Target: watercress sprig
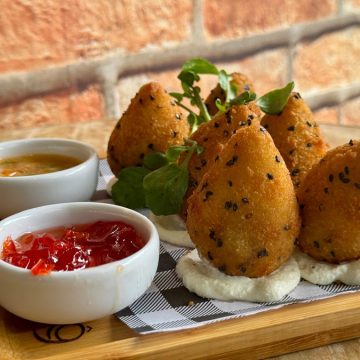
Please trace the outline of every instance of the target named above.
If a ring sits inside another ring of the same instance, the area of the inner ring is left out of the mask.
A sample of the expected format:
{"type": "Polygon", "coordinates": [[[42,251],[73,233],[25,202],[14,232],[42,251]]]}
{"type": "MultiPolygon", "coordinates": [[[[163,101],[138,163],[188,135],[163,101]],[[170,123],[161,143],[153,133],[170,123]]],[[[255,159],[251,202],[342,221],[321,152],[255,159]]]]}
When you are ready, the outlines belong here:
{"type": "Polygon", "coordinates": [[[114,203],[123,206],[134,209],[144,208],[147,207],[156,215],[166,215],[175,214],[180,212],[184,196],[187,190],[188,184],[188,163],[193,153],[201,153],[202,149],[195,141],[187,140],[184,145],[170,147],[165,153],[157,152],[150,153],[144,157],[144,165],[140,167],[128,167],[121,170],[118,175],[118,180],[113,186],[111,192],[114,203]],[[186,153],[184,160],[180,163],[177,162],[182,152],[186,153]]]}

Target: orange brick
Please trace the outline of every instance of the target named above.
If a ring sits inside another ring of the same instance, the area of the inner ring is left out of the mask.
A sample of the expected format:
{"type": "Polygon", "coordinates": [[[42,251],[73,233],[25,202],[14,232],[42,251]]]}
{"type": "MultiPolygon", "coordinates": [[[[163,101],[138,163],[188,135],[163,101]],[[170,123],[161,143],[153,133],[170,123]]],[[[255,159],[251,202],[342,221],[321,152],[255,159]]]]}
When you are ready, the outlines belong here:
{"type": "Polygon", "coordinates": [[[0,17],[1,30],[0,35],[0,72],[29,69],[70,61],[80,57],[87,58],[102,55],[109,51],[116,49],[122,49],[127,52],[135,52],[150,46],[167,47],[188,40],[191,35],[192,9],[192,0],[185,0],[175,3],[170,0],[137,1],[129,0],[62,0],[36,0],[32,1],[18,0],[13,0],[8,2],[1,8],[0,17]]]}
{"type": "Polygon", "coordinates": [[[91,86],[83,91],[73,88],[40,97],[27,99],[18,103],[5,106],[0,108],[0,129],[6,129],[29,128],[57,124],[98,119],[105,116],[104,109],[104,101],[102,95],[97,86],[91,86]]]}
{"type": "Polygon", "coordinates": [[[304,42],[297,47],[296,55],[294,61],[294,77],[297,84],[302,91],[317,90],[346,85],[360,81],[360,28],[355,27],[344,30],[324,35],[311,42],[304,42]]]}
{"type": "Polygon", "coordinates": [[[328,106],[330,107],[324,107],[320,109],[313,112],[314,114],[315,120],[320,124],[338,124],[339,122],[339,116],[338,114],[339,112],[337,107],[332,107],[328,106]]]}
{"type": "Polygon", "coordinates": [[[345,102],[341,109],[341,123],[344,124],[354,126],[359,126],[360,128],[360,96],[349,101],[345,102]]]}
{"type": "Polygon", "coordinates": [[[287,27],[293,24],[317,20],[335,14],[337,8],[336,4],[336,0],[324,0],[320,1],[314,0],[270,0],[266,1],[262,0],[245,0],[239,1],[225,0],[221,1],[215,0],[204,0],[204,24],[207,36],[211,38],[233,38],[256,33],[287,27]]]}

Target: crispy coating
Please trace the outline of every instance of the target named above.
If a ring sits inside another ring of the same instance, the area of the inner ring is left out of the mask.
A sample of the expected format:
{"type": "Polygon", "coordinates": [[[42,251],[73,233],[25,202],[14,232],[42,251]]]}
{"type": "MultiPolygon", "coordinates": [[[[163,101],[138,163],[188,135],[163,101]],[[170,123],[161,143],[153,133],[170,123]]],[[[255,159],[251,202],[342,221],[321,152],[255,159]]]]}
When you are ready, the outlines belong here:
{"type": "Polygon", "coordinates": [[[265,115],[262,119],[261,124],[268,130],[285,161],[291,175],[293,183],[296,189],[299,187],[309,169],[323,157],[328,149],[328,147],[321,134],[318,126],[310,109],[298,93],[293,92],[290,97],[287,104],[281,113],[277,115],[265,115]]]}
{"type": "Polygon", "coordinates": [[[310,170],[298,192],[300,206],[303,225],[299,238],[299,245],[300,249],[315,259],[332,263],[339,263],[360,258],[360,141],[350,141],[349,143],[331,150],[326,155],[321,161],[310,170]]]}
{"type": "Polygon", "coordinates": [[[151,82],[142,87],[132,100],[128,108],[124,113],[116,125],[109,139],[108,146],[107,156],[110,167],[113,172],[116,176],[122,167],[142,165],[145,155],[152,151],[156,151],[165,152],[169,146],[183,144],[185,138],[189,136],[189,126],[186,117],[180,109],[159,83],[151,82]]]}
{"type": "Polygon", "coordinates": [[[227,112],[216,116],[210,121],[201,125],[189,138],[196,141],[203,149],[203,151],[200,155],[194,154],[190,160],[188,165],[189,175],[189,186],[186,194],[184,198],[184,203],[181,215],[186,220],[187,204],[187,200],[199,183],[202,177],[217,160],[220,153],[226,143],[235,132],[240,128],[244,128],[260,122],[259,114],[259,110],[256,104],[252,102],[248,104],[232,106],[227,112]]]}
{"type": "Polygon", "coordinates": [[[207,172],[189,200],[187,223],[187,229],[201,256],[209,261],[220,270],[229,275],[241,275],[251,277],[258,277],[266,275],[272,272],[284,263],[292,254],[295,239],[298,235],[300,224],[299,212],[294,189],[288,170],[278,150],[266,130],[258,125],[254,125],[237,131],[226,144],[220,155],[219,159],[207,172]]]}
{"type": "MultiPolygon", "coordinates": [[[[206,106],[210,115],[212,116],[216,114],[218,110],[215,104],[216,99],[220,99],[222,103],[225,101],[225,93],[218,83],[215,88],[213,88],[208,96],[205,101],[206,106]]],[[[246,75],[236,72],[231,74],[232,78],[231,83],[236,86],[236,95],[240,95],[243,91],[254,91],[254,87],[252,82],[248,79],[246,75]]]]}

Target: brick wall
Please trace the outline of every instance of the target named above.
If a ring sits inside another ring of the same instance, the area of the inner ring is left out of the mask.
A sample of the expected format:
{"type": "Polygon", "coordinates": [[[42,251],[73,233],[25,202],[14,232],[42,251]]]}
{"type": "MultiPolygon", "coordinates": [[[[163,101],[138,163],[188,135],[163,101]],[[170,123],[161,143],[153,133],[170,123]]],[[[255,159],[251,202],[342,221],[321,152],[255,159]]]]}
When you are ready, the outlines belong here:
{"type": "MultiPolygon", "coordinates": [[[[179,86],[176,77],[183,62],[190,57],[204,57],[229,71],[241,71],[253,79],[258,95],[284,85],[291,79],[313,109],[319,122],[360,126],[360,12],[360,0],[150,0],[0,0],[1,9],[0,16],[0,129],[23,128],[59,123],[96,120],[102,117],[118,117],[126,108],[130,100],[141,85],[151,79],[158,80],[169,90],[176,90],[179,86]]],[[[206,92],[213,84],[214,79],[205,79],[203,85],[206,92]]]]}

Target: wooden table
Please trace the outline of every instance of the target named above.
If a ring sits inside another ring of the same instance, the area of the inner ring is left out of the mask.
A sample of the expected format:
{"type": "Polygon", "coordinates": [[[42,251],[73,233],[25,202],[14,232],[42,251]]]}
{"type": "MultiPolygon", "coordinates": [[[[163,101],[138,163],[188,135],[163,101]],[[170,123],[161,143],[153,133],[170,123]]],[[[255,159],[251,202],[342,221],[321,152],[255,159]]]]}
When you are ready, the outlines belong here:
{"type": "MultiPolygon", "coordinates": [[[[86,360],[97,359],[194,359],[198,358],[219,359],[263,358],[278,355],[271,359],[284,360],[317,359],[347,359],[360,358],[360,292],[305,304],[296,304],[244,318],[226,321],[186,331],[145,335],[140,336],[112,316],[88,323],[62,327],[38,324],[20,319],[0,308],[0,360],[31,359],[82,359],[86,360]]],[[[25,130],[12,130],[0,131],[0,141],[23,138],[42,137],[62,137],[84,141],[96,148],[100,157],[105,157],[108,137],[115,124],[114,120],[105,119],[88,123],[69,124],[25,130]]],[[[330,145],[335,146],[360,137],[360,128],[323,125],[322,130],[330,145]]]]}

